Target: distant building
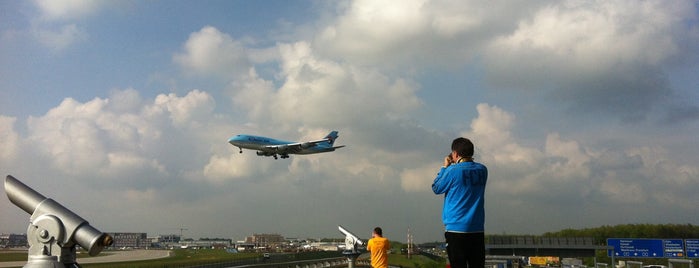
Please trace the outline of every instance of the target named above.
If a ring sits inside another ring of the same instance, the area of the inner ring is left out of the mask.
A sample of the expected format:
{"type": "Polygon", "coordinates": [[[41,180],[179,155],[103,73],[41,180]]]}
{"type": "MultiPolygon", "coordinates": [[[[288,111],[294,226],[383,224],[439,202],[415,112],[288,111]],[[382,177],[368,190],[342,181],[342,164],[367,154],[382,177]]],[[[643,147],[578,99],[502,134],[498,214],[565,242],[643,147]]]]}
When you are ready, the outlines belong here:
{"type": "Polygon", "coordinates": [[[268,248],[272,247],[276,247],[286,242],[285,238],[281,235],[277,234],[254,234],[251,236],[246,237],[245,244],[253,244],[257,247],[264,247],[268,248]]]}
{"type": "Polygon", "coordinates": [[[179,246],[182,248],[209,248],[213,249],[230,248],[232,244],[230,239],[199,239],[201,240],[181,241],[179,246]]]}
{"type": "Polygon", "coordinates": [[[147,238],[147,233],[108,233],[113,237],[113,242],[112,247],[117,248],[144,248],[151,247],[151,240],[147,238]]]}
{"type": "Polygon", "coordinates": [[[166,244],[176,244],[180,242],[181,240],[181,236],[173,234],[168,234],[166,235],[161,235],[157,236],[154,240],[155,243],[166,244]]]}
{"type": "Polygon", "coordinates": [[[0,234],[0,248],[9,247],[28,247],[27,235],[25,234],[0,234]]]}

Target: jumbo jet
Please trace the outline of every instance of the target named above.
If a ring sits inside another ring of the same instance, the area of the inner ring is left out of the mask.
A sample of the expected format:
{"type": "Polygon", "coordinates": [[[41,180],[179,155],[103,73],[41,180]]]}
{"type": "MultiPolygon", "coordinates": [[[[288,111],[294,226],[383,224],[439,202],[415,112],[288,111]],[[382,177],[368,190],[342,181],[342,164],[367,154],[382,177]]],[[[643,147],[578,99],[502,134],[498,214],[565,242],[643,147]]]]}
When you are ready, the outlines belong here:
{"type": "Polygon", "coordinates": [[[246,149],[257,150],[257,156],[273,156],[276,160],[278,157],[285,158],[289,158],[289,154],[311,154],[329,152],[335,151],[335,149],[345,147],[344,145],[332,147],[338,136],[338,131],[332,131],[322,139],[318,140],[303,142],[288,142],[260,136],[246,135],[237,135],[232,137],[227,141],[231,144],[239,148],[241,154],[244,148],[246,149]]]}

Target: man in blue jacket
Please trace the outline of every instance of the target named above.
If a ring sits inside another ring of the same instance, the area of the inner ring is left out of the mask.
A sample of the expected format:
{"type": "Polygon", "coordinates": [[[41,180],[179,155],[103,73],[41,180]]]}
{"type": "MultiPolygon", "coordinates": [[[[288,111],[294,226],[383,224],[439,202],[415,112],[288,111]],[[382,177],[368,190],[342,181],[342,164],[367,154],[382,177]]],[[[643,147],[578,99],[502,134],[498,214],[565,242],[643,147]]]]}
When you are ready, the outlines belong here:
{"type": "Polygon", "coordinates": [[[439,171],[432,185],[432,189],[435,194],[444,194],[444,202],[442,219],[446,229],[445,236],[450,264],[452,268],[483,268],[485,263],[485,250],[484,231],[485,213],[484,208],[485,188],[488,174],[487,169],[484,165],[473,161],[474,145],[469,139],[461,137],[454,140],[451,147],[452,152],[444,160],[444,165],[439,171]]]}

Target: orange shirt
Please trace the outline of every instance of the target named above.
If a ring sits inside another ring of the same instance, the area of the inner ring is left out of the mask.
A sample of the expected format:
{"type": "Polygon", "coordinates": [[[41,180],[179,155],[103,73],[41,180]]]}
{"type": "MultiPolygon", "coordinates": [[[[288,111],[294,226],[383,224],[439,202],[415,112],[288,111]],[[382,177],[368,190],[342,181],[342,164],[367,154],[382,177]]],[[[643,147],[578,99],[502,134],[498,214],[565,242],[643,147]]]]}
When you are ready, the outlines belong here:
{"type": "Polygon", "coordinates": [[[367,250],[371,251],[371,263],[372,267],[377,268],[388,268],[388,256],[387,252],[390,248],[389,242],[387,238],[377,236],[377,237],[372,238],[368,241],[367,246],[367,250]]]}

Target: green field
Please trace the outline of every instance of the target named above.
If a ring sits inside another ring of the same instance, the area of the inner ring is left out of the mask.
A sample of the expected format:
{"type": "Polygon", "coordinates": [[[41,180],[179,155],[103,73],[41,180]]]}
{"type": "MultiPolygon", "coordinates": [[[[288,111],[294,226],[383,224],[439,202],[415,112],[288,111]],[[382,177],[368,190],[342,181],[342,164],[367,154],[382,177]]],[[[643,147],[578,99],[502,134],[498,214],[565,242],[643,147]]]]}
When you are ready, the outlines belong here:
{"type": "MultiPolygon", "coordinates": [[[[99,267],[122,268],[183,267],[207,264],[220,263],[230,263],[243,262],[248,263],[263,262],[261,253],[229,253],[224,250],[200,249],[196,250],[190,249],[175,249],[171,257],[159,259],[128,262],[106,263],[90,263],[80,264],[85,268],[99,267]]],[[[421,255],[416,255],[408,259],[407,255],[391,254],[389,257],[389,263],[395,266],[399,266],[407,268],[444,268],[445,261],[434,261],[421,255]]],[[[317,253],[290,254],[275,258],[275,261],[292,261],[332,257],[341,257],[341,254],[336,252],[319,252],[317,253]]],[[[13,252],[11,253],[0,253],[0,262],[17,261],[27,261],[27,252],[13,252]]],[[[89,256],[80,253],[77,258],[89,258],[89,256]]],[[[109,254],[109,251],[101,252],[100,255],[109,254]]]]}
{"type": "MultiPolygon", "coordinates": [[[[263,255],[260,253],[229,253],[224,250],[215,250],[201,249],[197,250],[175,249],[171,257],[159,259],[128,262],[106,263],[89,263],[81,264],[81,266],[86,268],[93,267],[102,267],[121,268],[134,267],[138,268],[155,267],[179,267],[221,262],[234,262],[238,261],[259,259],[263,255]]],[[[27,261],[27,252],[13,252],[9,253],[5,252],[0,254],[0,262],[17,261],[27,261]]],[[[77,258],[90,258],[85,254],[78,254],[77,258]]],[[[99,254],[101,255],[110,254],[108,250],[99,254]]]]}
{"type": "Polygon", "coordinates": [[[420,255],[413,255],[409,260],[407,255],[395,254],[390,254],[389,257],[389,265],[396,266],[400,266],[406,268],[444,268],[446,264],[445,260],[438,261],[434,261],[424,256],[420,255]]]}
{"type": "Polygon", "coordinates": [[[261,253],[229,253],[224,250],[198,249],[199,250],[179,249],[175,249],[171,257],[160,259],[129,262],[107,263],[82,264],[80,265],[85,268],[96,267],[125,268],[132,267],[136,268],[159,267],[180,267],[222,262],[232,262],[244,260],[261,258],[261,253]]]}

